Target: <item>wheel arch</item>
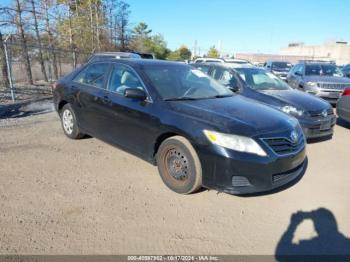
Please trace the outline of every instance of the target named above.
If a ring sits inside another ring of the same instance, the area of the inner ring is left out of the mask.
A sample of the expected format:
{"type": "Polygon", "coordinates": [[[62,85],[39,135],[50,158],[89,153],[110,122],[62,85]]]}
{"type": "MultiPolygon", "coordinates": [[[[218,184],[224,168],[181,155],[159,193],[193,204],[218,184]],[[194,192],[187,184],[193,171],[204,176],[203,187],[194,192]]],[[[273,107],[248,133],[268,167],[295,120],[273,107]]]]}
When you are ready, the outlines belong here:
{"type": "Polygon", "coordinates": [[[176,131],[169,131],[161,134],[156,138],[153,150],[153,157],[152,155],[153,160],[153,164],[156,165],[156,155],[161,144],[167,139],[171,137],[177,136],[181,136],[185,138],[191,143],[191,141],[190,137],[182,132],[176,131]]]}
{"type": "Polygon", "coordinates": [[[58,112],[60,112],[65,105],[69,103],[69,102],[65,100],[61,100],[58,104],[58,108],[57,106],[58,112]]]}

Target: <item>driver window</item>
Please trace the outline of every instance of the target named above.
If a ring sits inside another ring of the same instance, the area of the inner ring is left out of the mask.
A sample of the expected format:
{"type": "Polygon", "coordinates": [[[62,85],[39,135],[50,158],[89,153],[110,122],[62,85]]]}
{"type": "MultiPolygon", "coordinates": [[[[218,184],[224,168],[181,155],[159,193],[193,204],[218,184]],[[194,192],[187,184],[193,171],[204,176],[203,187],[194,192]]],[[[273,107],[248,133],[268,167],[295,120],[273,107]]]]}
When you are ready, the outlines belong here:
{"type": "Polygon", "coordinates": [[[121,95],[125,95],[124,94],[125,89],[130,88],[138,88],[143,90],[144,89],[139,79],[135,73],[129,68],[125,66],[121,65],[114,65],[112,71],[110,79],[108,85],[108,90],[112,92],[115,92],[121,95]]]}

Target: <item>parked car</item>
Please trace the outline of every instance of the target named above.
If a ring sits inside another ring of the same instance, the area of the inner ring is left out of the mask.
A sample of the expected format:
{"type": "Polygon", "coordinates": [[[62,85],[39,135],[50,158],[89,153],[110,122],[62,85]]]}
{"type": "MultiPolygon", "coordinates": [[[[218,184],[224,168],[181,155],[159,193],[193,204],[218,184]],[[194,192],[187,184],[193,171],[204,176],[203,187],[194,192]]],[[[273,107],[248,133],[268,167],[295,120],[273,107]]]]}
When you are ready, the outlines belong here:
{"type": "Polygon", "coordinates": [[[286,80],[289,72],[292,67],[292,65],[290,62],[284,61],[267,61],[264,66],[266,69],[283,80],[286,80]]]}
{"type": "Polygon", "coordinates": [[[186,194],[196,191],[200,186],[236,194],[259,192],[274,189],[297,178],[305,169],[306,157],[304,136],[298,121],[274,109],[235,94],[202,72],[188,65],[174,62],[154,60],[124,59],[105,59],[107,60],[84,65],[80,70],[61,79],[53,85],[54,105],[60,116],[64,133],[70,138],[75,139],[87,134],[119,147],[145,160],[157,165],[161,178],[170,189],[176,192],[186,194]]]}
{"type": "Polygon", "coordinates": [[[350,122],[350,89],[346,89],[342,94],[341,98],[338,100],[336,108],[337,112],[337,115],[342,119],[346,121],[350,122]]]}
{"type": "Polygon", "coordinates": [[[139,54],[126,52],[103,52],[101,53],[96,53],[90,56],[88,59],[87,63],[95,62],[98,61],[102,61],[109,58],[114,58],[121,59],[119,58],[130,59],[140,59],[142,58],[139,54]]]}
{"type": "MultiPolygon", "coordinates": [[[[244,96],[273,107],[298,119],[303,129],[306,138],[317,138],[333,135],[333,127],[336,122],[336,118],[333,112],[332,106],[328,102],[314,96],[295,90],[290,87],[282,80],[264,69],[255,67],[234,67],[226,65],[221,65],[209,65],[207,73],[222,84],[228,87],[232,90],[244,96]]],[[[197,67],[198,65],[193,65],[197,67]]]]}
{"type": "Polygon", "coordinates": [[[347,65],[345,65],[342,69],[342,73],[343,71],[344,76],[350,78],[350,64],[347,65]]]}
{"type": "Polygon", "coordinates": [[[337,101],[342,93],[345,89],[350,87],[350,79],[344,77],[341,71],[337,68],[335,64],[331,63],[322,63],[304,62],[295,65],[291,70],[288,75],[287,80],[288,84],[294,88],[317,96],[322,98],[328,101],[332,104],[336,104],[337,101]]]}
{"type": "Polygon", "coordinates": [[[155,55],[151,53],[147,53],[139,52],[134,51],[133,53],[138,55],[143,59],[156,59],[155,55]]]}
{"type": "Polygon", "coordinates": [[[194,63],[228,63],[233,64],[252,65],[248,60],[232,58],[198,58],[194,60],[194,63]]]}

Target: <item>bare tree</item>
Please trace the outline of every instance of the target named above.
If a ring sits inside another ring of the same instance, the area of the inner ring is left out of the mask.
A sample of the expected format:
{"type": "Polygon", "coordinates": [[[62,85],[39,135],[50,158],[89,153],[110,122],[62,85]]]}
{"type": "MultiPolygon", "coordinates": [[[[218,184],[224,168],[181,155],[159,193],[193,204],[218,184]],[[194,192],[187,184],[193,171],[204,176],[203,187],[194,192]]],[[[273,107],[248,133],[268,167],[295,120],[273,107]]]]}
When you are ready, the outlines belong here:
{"type": "Polygon", "coordinates": [[[22,5],[20,1],[21,0],[16,0],[16,7],[15,24],[17,28],[18,33],[20,37],[21,42],[22,54],[24,61],[27,76],[28,80],[28,83],[32,85],[33,84],[33,80],[30,60],[28,52],[26,35],[25,34],[23,18],[23,12],[22,5]]]}
{"type": "Polygon", "coordinates": [[[128,39],[128,29],[129,21],[130,9],[129,11],[130,5],[122,0],[117,3],[116,18],[116,29],[118,37],[116,38],[118,39],[121,51],[125,51],[127,49],[128,39]]]}
{"type": "Polygon", "coordinates": [[[0,64],[1,70],[2,80],[0,84],[1,84],[6,87],[4,88],[9,88],[10,85],[8,77],[8,73],[6,61],[5,48],[3,41],[3,37],[1,31],[0,32],[0,64]]]}
{"type": "Polygon", "coordinates": [[[44,77],[44,79],[47,83],[48,82],[48,78],[46,72],[43,56],[42,49],[41,37],[40,35],[38,21],[36,7],[35,2],[34,0],[30,0],[30,2],[32,10],[32,14],[34,22],[34,28],[39,48],[39,62],[41,67],[41,71],[44,77]]]}
{"type": "Polygon", "coordinates": [[[46,31],[48,35],[48,45],[50,52],[49,50],[49,55],[51,59],[54,71],[54,75],[55,79],[58,79],[58,74],[57,61],[56,54],[54,48],[54,43],[53,35],[50,24],[49,7],[49,0],[43,0],[44,17],[46,29],[46,31]]]}

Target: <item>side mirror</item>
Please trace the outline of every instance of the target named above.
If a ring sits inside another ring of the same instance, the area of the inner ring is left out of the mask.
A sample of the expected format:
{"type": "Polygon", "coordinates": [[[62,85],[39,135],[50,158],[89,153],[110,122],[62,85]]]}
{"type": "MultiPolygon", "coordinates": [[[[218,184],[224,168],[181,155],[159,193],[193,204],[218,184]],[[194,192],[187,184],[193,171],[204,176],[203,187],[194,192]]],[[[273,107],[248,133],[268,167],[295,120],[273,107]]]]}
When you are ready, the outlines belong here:
{"type": "Polygon", "coordinates": [[[237,86],[228,86],[230,90],[234,92],[238,92],[239,91],[239,87],[237,86]]]}
{"type": "Polygon", "coordinates": [[[228,88],[232,91],[234,92],[238,92],[239,90],[239,86],[238,86],[236,81],[224,81],[220,83],[222,84],[228,88]]]}
{"type": "Polygon", "coordinates": [[[299,76],[303,76],[302,75],[301,73],[297,71],[296,73],[295,71],[295,75],[299,76]]]}
{"type": "Polygon", "coordinates": [[[127,98],[135,99],[144,101],[147,97],[147,95],[144,90],[137,88],[128,88],[124,90],[124,96],[127,98]]]}

